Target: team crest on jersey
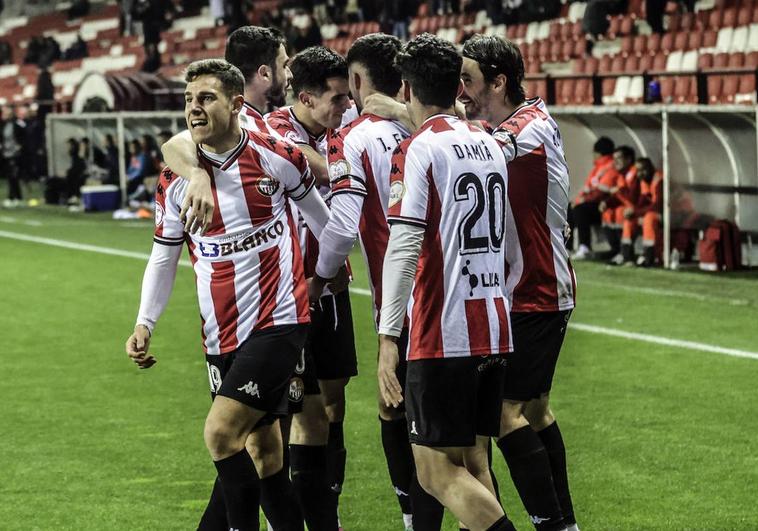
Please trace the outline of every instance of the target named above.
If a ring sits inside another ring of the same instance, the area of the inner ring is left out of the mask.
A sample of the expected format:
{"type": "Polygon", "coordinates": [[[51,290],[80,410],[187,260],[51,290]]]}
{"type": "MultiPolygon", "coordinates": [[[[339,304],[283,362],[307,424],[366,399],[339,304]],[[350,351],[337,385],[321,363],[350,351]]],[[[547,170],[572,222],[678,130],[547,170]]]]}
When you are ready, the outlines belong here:
{"type": "Polygon", "coordinates": [[[351,168],[349,162],[344,159],[341,159],[334,162],[329,165],[329,170],[330,180],[333,181],[350,174],[351,168]]]}
{"type": "Polygon", "coordinates": [[[399,181],[393,181],[390,186],[389,195],[388,207],[392,207],[396,204],[401,201],[404,195],[405,190],[404,183],[398,180],[399,181]]]}
{"type": "Polygon", "coordinates": [[[263,195],[267,196],[271,196],[275,194],[279,187],[279,181],[269,176],[265,176],[259,180],[257,184],[259,190],[263,195]]]}
{"type": "Polygon", "coordinates": [[[163,222],[164,217],[165,213],[164,209],[157,201],[155,204],[155,222],[156,226],[160,226],[163,222]]]}

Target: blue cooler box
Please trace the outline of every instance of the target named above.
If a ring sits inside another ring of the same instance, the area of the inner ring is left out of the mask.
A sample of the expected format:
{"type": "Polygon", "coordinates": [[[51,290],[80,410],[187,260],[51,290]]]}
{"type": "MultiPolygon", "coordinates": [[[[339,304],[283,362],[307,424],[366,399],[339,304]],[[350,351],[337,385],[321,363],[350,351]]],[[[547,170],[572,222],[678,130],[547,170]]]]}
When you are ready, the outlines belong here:
{"type": "Polygon", "coordinates": [[[82,204],[86,211],[111,211],[119,208],[121,201],[121,194],[117,185],[95,185],[93,186],[84,186],[80,188],[82,204]]]}

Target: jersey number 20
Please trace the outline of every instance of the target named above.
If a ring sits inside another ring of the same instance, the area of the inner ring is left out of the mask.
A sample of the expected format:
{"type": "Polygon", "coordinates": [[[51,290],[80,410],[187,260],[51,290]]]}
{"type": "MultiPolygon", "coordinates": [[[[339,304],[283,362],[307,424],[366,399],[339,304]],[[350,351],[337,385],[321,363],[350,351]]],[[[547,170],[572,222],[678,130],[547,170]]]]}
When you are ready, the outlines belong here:
{"type": "Polygon", "coordinates": [[[491,251],[498,253],[502,246],[505,229],[505,214],[506,188],[504,179],[498,172],[489,173],[483,183],[477,175],[468,172],[460,175],[455,182],[454,197],[456,201],[473,201],[473,206],[464,217],[458,228],[458,234],[460,254],[472,254],[485,253],[491,251]],[[486,210],[488,217],[488,232],[484,235],[474,235],[475,227],[486,210]]]}

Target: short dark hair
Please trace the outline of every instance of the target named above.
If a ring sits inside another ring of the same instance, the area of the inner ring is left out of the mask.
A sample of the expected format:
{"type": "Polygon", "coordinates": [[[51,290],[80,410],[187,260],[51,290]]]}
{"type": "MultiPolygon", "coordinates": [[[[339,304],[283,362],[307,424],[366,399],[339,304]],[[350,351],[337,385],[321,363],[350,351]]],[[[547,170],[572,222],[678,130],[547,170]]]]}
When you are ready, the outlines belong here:
{"type": "Polygon", "coordinates": [[[313,46],[303,50],[294,56],[290,63],[290,69],[292,73],[291,86],[295,95],[304,90],[314,91],[319,95],[328,89],[327,80],[331,78],[348,78],[347,64],[344,58],[335,52],[323,46],[313,46]]]}
{"type": "Polygon", "coordinates": [[[185,71],[185,80],[188,84],[201,76],[207,75],[216,77],[221,83],[224,93],[230,98],[244,93],[245,80],[240,70],[229,62],[219,59],[206,59],[193,62],[189,65],[185,71]]]}
{"type": "Polygon", "coordinates": [[[636,154],[635,150],[631,147],[626,145],[622,145],[617,147],[613,152],[620,152],[624,157],[626,159],[634,162],[636,158],[636,154]]]}
{"type": "Polygon", "coordinates": [[[650,158],[646,157],[640,157],[636,159],[636,163],[640,164],[646,167],[647,171],[652,175],[655,171],[655,167],[650,158]]]}
{"type": "Polygon", "coordinates": [[[395,63],[395,59],[402,46],[401,40],[394,36],[381,33],[373,33],[358,38],[352,45],[347,54],[346,60],[348,66],[354,63],[359,63],[366,68],[372,84],[380,92],[395,98],[401,86],[401,75],[395,63]]]}
{"type": "Polygon", "coordinates": [[[608,137],[602,136],[597,140],[593,146],[593,152],[604,156],[612,154],[614,152],[615,146],[614,141],[608,137]]]}
{"type": "Polygon", "coordinates": [[[462,53],[465,58],[471,59],[477,62],[484,77],[485,82],[491,83],[497,75],[502,74],[506,77],[506,95],[511,104],[518,105],[524,102],[526,98],[523,84],[525,73],[523,58],[517,45],[510,41],[494,35],[490,36],[475,34],[464,43],[462,53]]]}
{"type": "Polygon", "coordinates": [[[245,80],[249,80],[262,64],[274,68],[280,46],[285,44],[284,36],[278,29],[255,26],[243,26],[231,33],[227,39],[225,55],[225,59],[241,71],[245,80]]]}
{"type": "Polygon", "coordinates": [[[421,104],[446,108],[454,105],[460,82],[460,75],[462,63],[462,58],[451,43],[428,33],[424,33],[405,44],[396,56],[396,64],[401,74],[402,79],[407,80],[416,96],[421,104]]]}

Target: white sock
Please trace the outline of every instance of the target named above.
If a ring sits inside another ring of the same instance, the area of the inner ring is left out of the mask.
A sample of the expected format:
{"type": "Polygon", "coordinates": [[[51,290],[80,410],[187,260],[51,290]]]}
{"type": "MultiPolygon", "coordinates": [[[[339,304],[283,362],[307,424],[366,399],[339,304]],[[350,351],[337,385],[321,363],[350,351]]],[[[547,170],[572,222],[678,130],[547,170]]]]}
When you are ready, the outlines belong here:
{"type": "Polygon", "coordinates": [[[577,524],[570,525],[572,526],[567,527],[565,531],[580,531],[580,530],[577,524]]]}
{"type": "Polygon", "coordinates": [[[412,529],[412,514],[407,514],[403,513],[403,515],[402,515],[405,528],[407,529],[410,528],[412,529]]]}

